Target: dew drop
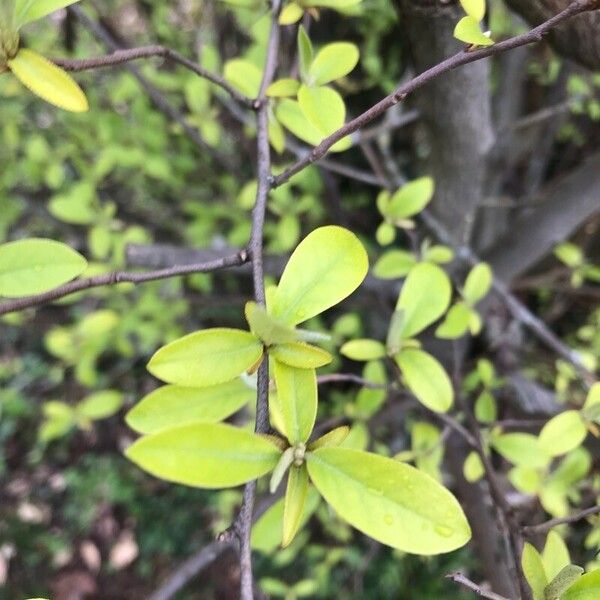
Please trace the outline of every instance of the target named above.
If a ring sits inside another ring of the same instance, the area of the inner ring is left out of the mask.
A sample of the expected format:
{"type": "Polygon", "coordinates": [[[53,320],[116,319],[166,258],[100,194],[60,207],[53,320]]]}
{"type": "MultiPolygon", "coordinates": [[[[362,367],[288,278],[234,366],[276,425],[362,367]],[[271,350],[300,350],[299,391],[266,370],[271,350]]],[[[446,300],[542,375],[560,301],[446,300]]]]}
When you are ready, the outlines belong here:
{"type": "Polygon", "coordinates": [[[454,533],[453,529],[445,525],[441,524],[437,524],[434,528],[434,531],[440,535],[444,537],[449,537],[454,533]]]}

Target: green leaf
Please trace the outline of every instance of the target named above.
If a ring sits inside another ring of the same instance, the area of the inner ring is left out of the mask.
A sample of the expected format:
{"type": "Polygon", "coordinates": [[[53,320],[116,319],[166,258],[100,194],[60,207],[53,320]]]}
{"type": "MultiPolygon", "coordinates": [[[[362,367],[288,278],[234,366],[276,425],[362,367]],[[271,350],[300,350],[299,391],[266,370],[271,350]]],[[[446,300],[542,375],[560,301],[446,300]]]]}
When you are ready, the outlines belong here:
{"type": "Polygon", "coordinates": [[[291,256],[282,275],[274,297],[272,313],[283,321],[292,325],[302,322],[322,312],[347,297],[358,287],[365,277],[368,269],[368,258],[364,248],[356,236],[348,230],[335,226],[327,226],[316,229],[301,242],[291,256]]]}
{"type": "Polygon", "coordinates": [[[454,258],[454,251],[450,247],[439,245],[435,245],[430,247],[429,247],[423,251],[423,259],[427,261],[432,262],[439,264],[445,264],[451,262],[454,258]]]}
{"type": "Polygon", "coordinates": [[[439,267],[429,263],[421,263],[414,267],[409,274],[401,290],[396,309],[403,311],[403,322],[400,334],[401,340],[413,337],[439,318],[447,309],[450,303],[452,290],[448,275],[439,267]]]}
{"type": "Polygon", "coordinates": [[[262,77],[262,72],[257,66],[250,62],[242,59],[234,59],[226,62],[224,69],[224,76],[227,81],[241,93],[250,98],[256,98],[259,93],[262,77]]]}
{"type": "Polygon", "coordinates": [[[575,268],[581,266],[583,263],[584,258],[581,248],[574,244],[570,243],[562,243],[554,248],[554,255],[563,263],[571,268],[575,268]]]}
{"type": "MultiPolygon", "coordinates": [[[[283,125],[298,138],[314,146],[318,145],[326,136],[307,118],[297,101],[286,98],[278,103],[275,112],[276,117],[282,125],[283,125]]],[[[339,152],[347,149],[353,144],[349,135],[331,146],[330,152],[339,152]]]]}
{"type": "Polygon", "coordinates": [[[434,192],[434,180],[430,177],[421,177],[406,184],[393,194],[386,210],[386,216],[394,220],[402,220],[415,215],[422,211],[432,199],[434,192]]]}
{"type": "Polygon", "coordinates": [[[486,46],[493,45],[495,42],[485,35],[481,30],[479,22],[471,16],[465,16],[457,23],[453,34],[455,38],[468,44],[479,46],[486,46]]]}
{"type": "Polygon", "coordinates": [[[300,25],[298,29],[297,39],[299,63],[299,68],[302,79],[306,80],[308,76],[308,72],[313,59],[313,49],[312,44],[304,26],[300,25]]]}
{"type": "Polygon", "coordinates": [[[280,25],[290,25],[295,23],[301,19],[304,13],[303,9],[300,5],[295,2],[291,2],[284,7],[281,12],[278,21],[280,25]]]}
{"type": "Polygon", "coordinates": [[[266,345],[278,344],[294,342],[298,339],[298,333],[292,328],[283,323],[279,322],[273,315],[269,314],[263,306],[251,301],[246,303],[245,308],[245,316],[252,332],[266,345]]]}
{"type": "Polygon", "coordinates": [[[349,358],[356,361],[368,361],[386,357],[386,349],[383,343],[376,340],[368,339],[357,339],[346,342],[340,349],[340,353],[349,358]]]}
{"type": "Polygon", "coordinates": [[[409,348],[401,351],[395,358],[407,386],[421,403],[435,412],[447,412],[453,403],[453,390],[451,382],[446,372],[439,362],[431,355],[421,350],[409,348]]]}
{"type": "MultiPolygon", "coordinates": [[[[384,253],[378,260],[374,266],[373,270],[373,274],[380,279],[394,279],[406,276],[415,265],[417,261],[412,253],[404,250],[391,250],[384,253]]],[[[387,225],[385,222],[383,225],[387,225]]]]}
{"type": "Polygon", "coordinates": [[[474,451],[471,451],[466,458],[463,467],[463,475],[467,481],[473,483],[481,479],[485,472],[484,466],[478,453],[474,451]]]}
{"type": "Polygon", "coordinates": [[[467,14],[478,22],[482,21],[485,15],[486,7],[485,0],[460,0],[460,3],[467,14]]]}
{"type": "Polygon", "coordinates": [[[265,94],[270,97],[287,97],[296,96],[296,95],[301,84],[297,80],[289,78],[285,78],[274,81],[267,89],[265,94]]]}
{"type": "Polygon", "coordinates": [[[87,98],[81,89],[68,73],[34,51],[27,49],[20,49],[15,57],[7,61],[8,67],[21,83],[26,86],[29,90],[49,103],[68,111],[75,112],[85,112],[89,110],[87,98]]]}
{"type": "Polygon", "coordinates": [[[316,372],[311,369],[300,369],[275,361],[274,366],[274,373],[277,392],[277,400],[282,412],[284,429],[284,433],[291,444],[305,443],[309,439],[315,423],[317,408],[317,391],[316,372]]]}
{"type": "Polygon", "coordinates": [[[345,448],[327,447],[311,452],[307,456],[308,472],[317,489],[342,518],[367,535],[385,544],[406,552],[427,555],[449,552],[466,544],[471,536],[470,528],[458,501],[450,492],[431,477],[410,466],[389,458],[345,448]]]}
{"type": "Polygon", "coordinates": [[[382,246],[386,246],[391,244],[394,240],[396,236],[396,231],[395,227],[391,224],[387,222],[382,222],[378,227],[375,234],[377,242],[382,246]]]}
{"type": "Polygon", "coordinates": [[[537,495],[539,492],[543,482],[540,470],[523,466],[517,466],[510,469],[508,473],[508,478],[512,485],[518,490],[526,494],[537,495]]]}
{"type": "Polygon", "coordinates": [[[258,435],[229,425],[220,424],[195,423],[162,430],[139,439],[126,450],[125,455],[140,467],[158,478],[195,487],[210,488],[233,487],[257,478],[272,470],[278,462],[281,452],[273,443],[258,435]]]}
{"type": "Polygon", "coordinates": [[[287,547],[293,540],[300,526],[308,492],[309,487],[308,472],[305,464],[298,466],[293,465],[289,471],[284,504],[282,546],[287,547]]]}
{"type": "Polygon", "coordinates": [[[232,380],[256,365],[263,353],[263,345],[252,333],[236,329],[214,328],[191,333],[159,349],[150,360],[147,368],[153,375],[165,382],[188,387],[204,387],[232,380]]]}
{"type": "Polygon", "coordinates": [[[587,434],[587,428],[578,410],[569,410],[555,416],[546,423],[542,429],[539,436],[539,442],[540,446],[548,455],[553,457],[565,454],[578,447],[584,441],[587,434]]]}
{"type": "Polygon", "coordinates": [[[79,0],[15,0],[15,20],[14,24],[17,29],[28,23],[44,17],[51,13],[66,7],[77,2],[79,0]]]}
{"type": "Polygon", "coordinates": [[[255,392],[240,379],[235,379],[228,382],[201,388],[194,388],[171,385],[161,387],[147,395],[127,413],[126,422],[134,430],[140,433],[153,433],[162,429],[197,422],[213,423],[221,421],[233,414],[254,398],[255,392]]]}
{"type": "Polygon", "coordinates": [[[321,133],[323,138],[329,135],[344,125],[346,110],[344,102],[340,94],[331,88],[327,87],[309,87],[302,85],[298,92],[298,102],[301,109],[306,117],[321,133]]]}
{"type": "Polygon", "coordinates": [[[315,85],[320,86],[345,76],[353,70],[358,62],[359,58],[359,52],[358,48],[355,44],[347,42],[337,42],[328,44],[319,51],[310,65],[308,72],[308,78],[311,83],[315,85]]]}
{"type": "Polygon", "coordinates": [[[473,306],[483,298],[490,290],[492,282],[492,271],[490,267],[487,263],[480,263],[472,268],[466,279],[463,291],[463,295],[467,303],[473,306]]]}
{"type": "Polygon", "coordinates": [[[565,591],[561,597],[561,600],[597,600],[600,596],[600,568],[583,575],[570,587],[565,591]]]}
{"type": "Polygon", "coordinates": [[[121,407],[123,403],[123,395],[120,391],[114,390],[105,390],[94,393],[88,396],[77,405],[77,414],[91,420],[97,420],[107,418],[115,414],[121,407]]]}
{"type": "Polygon", "coordinates": [[[439,428],[427,422],[416,422],[413,426],[411,432],[411,447],[414,454],[415,464],[418,469],[426,473],[438,481],[441,481],[440,465],[443,459],[444,451],[443,442],[439,428]]]}
{"type": "Polygon", "coordinates": [[[303,0],[303,5],[307,7],[322,7],[331,8],[337,10],[342,10],[354,6],[363,0],[303,0]]]}
{"type": "Polygon", "coordinates": [[[507,460],[513,464],[534,468],[545,468],[550,461],[550,457],[543,450],[540,446],[538,439],[535,435],[517,432],[491,436],[491,443],[494,449],[507,460]]]}
{"type": "Polygon", "coordinates": [[[290,366],[303,369],[314,369],[328,364],[334,359],[328,352],[320,348],[301,342],[292,343],[279,344],[270,348],[270,355],[278,361],[290,366]]]}
{"type": "Polygon", "coordinates": [[[66,245],[52,240],[32,238],[8,243],[0,245],[0,296],[11,297],[22,297],[42,293],[55,288],[73,279],[85,271],[88,265],[86,260],[79,254],[66,245]]]}
{"type": "Polygon", "coordinates": [[[362,374],[364,379],[377,384],[381,384],[381,387],[376,388],[362,387],[357,394],[355,405],[355,412],[353,416],[363,419],[367,419],[377,412],[387,397],[387,391],[386,387],[387,381],[387,377],[384,365],[381,360],[377,360],[366,363],[362,374]]]}
{"type": "Polygon", "coordinates": [[[565,543],[560,535],[556,531],[552,530],[548,534],[542,554],[542,559],[545,571],[548,581],[552,582],[563,568],[570,564],[570,555],[565,543]]]}
{"type": "MultiPolygon", "coordinates": [[[[253,549],[268,554],[273,552],[282,542],[282,524],[284,509],[284,498],[281,498],[270,507],[257,521],[252,528],[251,539],[251,544],[253,549]]],[[[299,529],[306,524],[320,503],[320,495],[314,487],[310,486],[309,487],[300,522],[299,529]]]]}
{"type": "Polygon", "coordinates": [[[489,424],[496,420],[497,416],[497,405],[494,396],[489,391],[485,390],[478,396],[475,403],[474,412],[476,417],[479,422],[489,424]]]}
{"type": "Polygon", "coordinates": [[[347,426],[340,426],[320,437],[309,445],[309,450],[315,450],[319,448],[333,446],[338,446],[343,443],[350,432],[350,428],[347,426]]]}
{"type": "Polygon", "coordinates": [[[437,328],[435,334],[438,337],[444,339],[455,339],[461,337],[466,334],[469,328],[469,323],[471,315],[471,310],[467,305],[462,302],[456,302],[450,309],[446,315],[444,320],[437,328]]]}
{"type": "Polygon", "coordinates": [[[532,545],[526,542],[524,545],[521,560],[523,571],[533,594],[533,600],[544,600],[544,590],[548,582],[546,576],[540,554],[532,545]]]}
{"type": "Polygon", "coordinates": [[[567,590],[581,577],[585,570],[580,566],[569,564],[564,567],[546,587],[544,598],[546,600],[560,600],[564,598],[563,593],[567,590]]]}

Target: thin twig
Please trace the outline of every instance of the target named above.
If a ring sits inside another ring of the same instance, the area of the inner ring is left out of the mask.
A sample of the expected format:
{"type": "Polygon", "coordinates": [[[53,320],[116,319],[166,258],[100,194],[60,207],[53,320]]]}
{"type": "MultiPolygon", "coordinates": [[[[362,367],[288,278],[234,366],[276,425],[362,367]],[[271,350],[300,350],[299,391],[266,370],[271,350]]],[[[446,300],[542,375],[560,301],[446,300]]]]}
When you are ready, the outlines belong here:
{"type": "Polygon", "coordinates": [[[555,518],[540,524],[521,527],[524,535],[531,536],[537,534],[545,533],[558,526],[564,524],[568,524],[576,522],[593,515],[600,513],[600,506],[595,506],[584,510],[576,514],[567,517],[555,518]]]}
{"type": "Polygon", "coordinates": [[[0,315],[6,314],[49,303],[78,292],[98,287],[127,283],[137,284],[190,274],[211,272],[222,269],[242,265],[248,261],[248,253],[243,250],[235,254],[225,257],[201,263],[186,265],[178,265],[168,268],[140,273],[122,271],[103,274],[87,278],[78,279],[46,292],[35,295],[0,303],[0,315]]]}
{"type": "Polygon", "coordinates": [[[237,101],[248,107],[253,107],[253,100],[241,93],[222,77],[204,68],[200,65],[188,59],[179,53],[169,48],[159,45],[152,45],[128,49],[119,49],[108,55],[81,59],[52,59],[52,61],[66,71],[77,72],[114,66],[145,58],[156,57],[161,57],[181,65],[203,78],[222,88],[237,101]]]}
{"type": "Polygon", "coordinates": [[[509,599],[493,592],[486,590],[466,577],[465,575],[460,572],[455,572],[446,575],[446,578],[472,591],[478,595],[489,600],[509,600],[509,599]]]}
{"type": "Polygon", "coordinates": [[[332,383],[349,382],[354,383],[366,388],[373,389],[386,389],[390,386],[383,384],[367,380],[357,375],[349,373],[334,373],[318,376],[317,380],[318,385],[332,383]]]}
{"type": "Polygon", "coordinates": [[[522,46],[541,41],[550,30],[566,20],[578,14],[599,8],[598,0],[575,0],[564,10],[535,28],[528,32],[497,43],[491,46],[470,51],[466,49],[432,67],[401,86],[360,115],[353,119],[327,137],[311,150],[309,155],[299,160],[272,180],[272,186],[277,187],[311,164],[321,159],[335,143],[366,125],[403,100],[410,94],[430,81],[449,71],[466,64],[492,56],[522,46]]]}

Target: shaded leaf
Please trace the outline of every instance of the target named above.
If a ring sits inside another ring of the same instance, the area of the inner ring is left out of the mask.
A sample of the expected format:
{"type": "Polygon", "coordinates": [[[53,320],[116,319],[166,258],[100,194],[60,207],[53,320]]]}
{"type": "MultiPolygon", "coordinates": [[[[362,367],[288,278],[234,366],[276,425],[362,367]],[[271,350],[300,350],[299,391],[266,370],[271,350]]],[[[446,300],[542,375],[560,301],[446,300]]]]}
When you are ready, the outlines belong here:
{"type": "Polygon", "coordinates": [[[283,524],[282,546],[287,547],[293,540],[300,526],[305,505],[309,486],[308,474],[306,464],[299,466],[292,465],[289,471],[284,503],[283,524]]]}
{"type": "Polygon", "coordinates": [[[298,338],[298,333],[292,328],[281,322],[268,312],[263,306],[251,301],[246,303],[245,308],[245,316],[252,332],[267,345],[295,342],[298,338]]]}

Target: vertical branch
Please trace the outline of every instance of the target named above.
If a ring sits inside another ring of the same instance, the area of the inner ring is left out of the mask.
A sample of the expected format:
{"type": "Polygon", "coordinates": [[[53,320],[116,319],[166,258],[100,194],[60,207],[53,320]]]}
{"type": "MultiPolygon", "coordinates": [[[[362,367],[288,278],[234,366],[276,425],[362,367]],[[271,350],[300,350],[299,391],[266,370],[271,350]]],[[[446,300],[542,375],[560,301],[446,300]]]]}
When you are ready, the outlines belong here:
{"type": "MultiPolygon", "coordinates": [[[[278,19],[281,4],[279,0],[272,0],[272,21],[263,76],[258,96],[254,104],[256,110],[257,126],[257,192],[252,217],[252,228],[248,249],[248,253],[251,261],[255,301],[264,306],[265,298],[263,254],[263,239],[265,215],[268,196],[271,185],[271,165],[270,146],[268,134],[268,100],[265,93],[273,79],[277,65],[277,57],[279,48],[280,30],[278,19]]],[[[245,485],[242,506],[238,516],[236,528],[240,543],[240,599],[245,600],[253,600],[253,581],[250,539],[256,487],[256,482],[252,481],[245,485]]],[[[268,359],[266,355],[258,371],[255,432],[262,433],[268,431],[269,422],[268,401],[269,374],[268,359]]]]}

